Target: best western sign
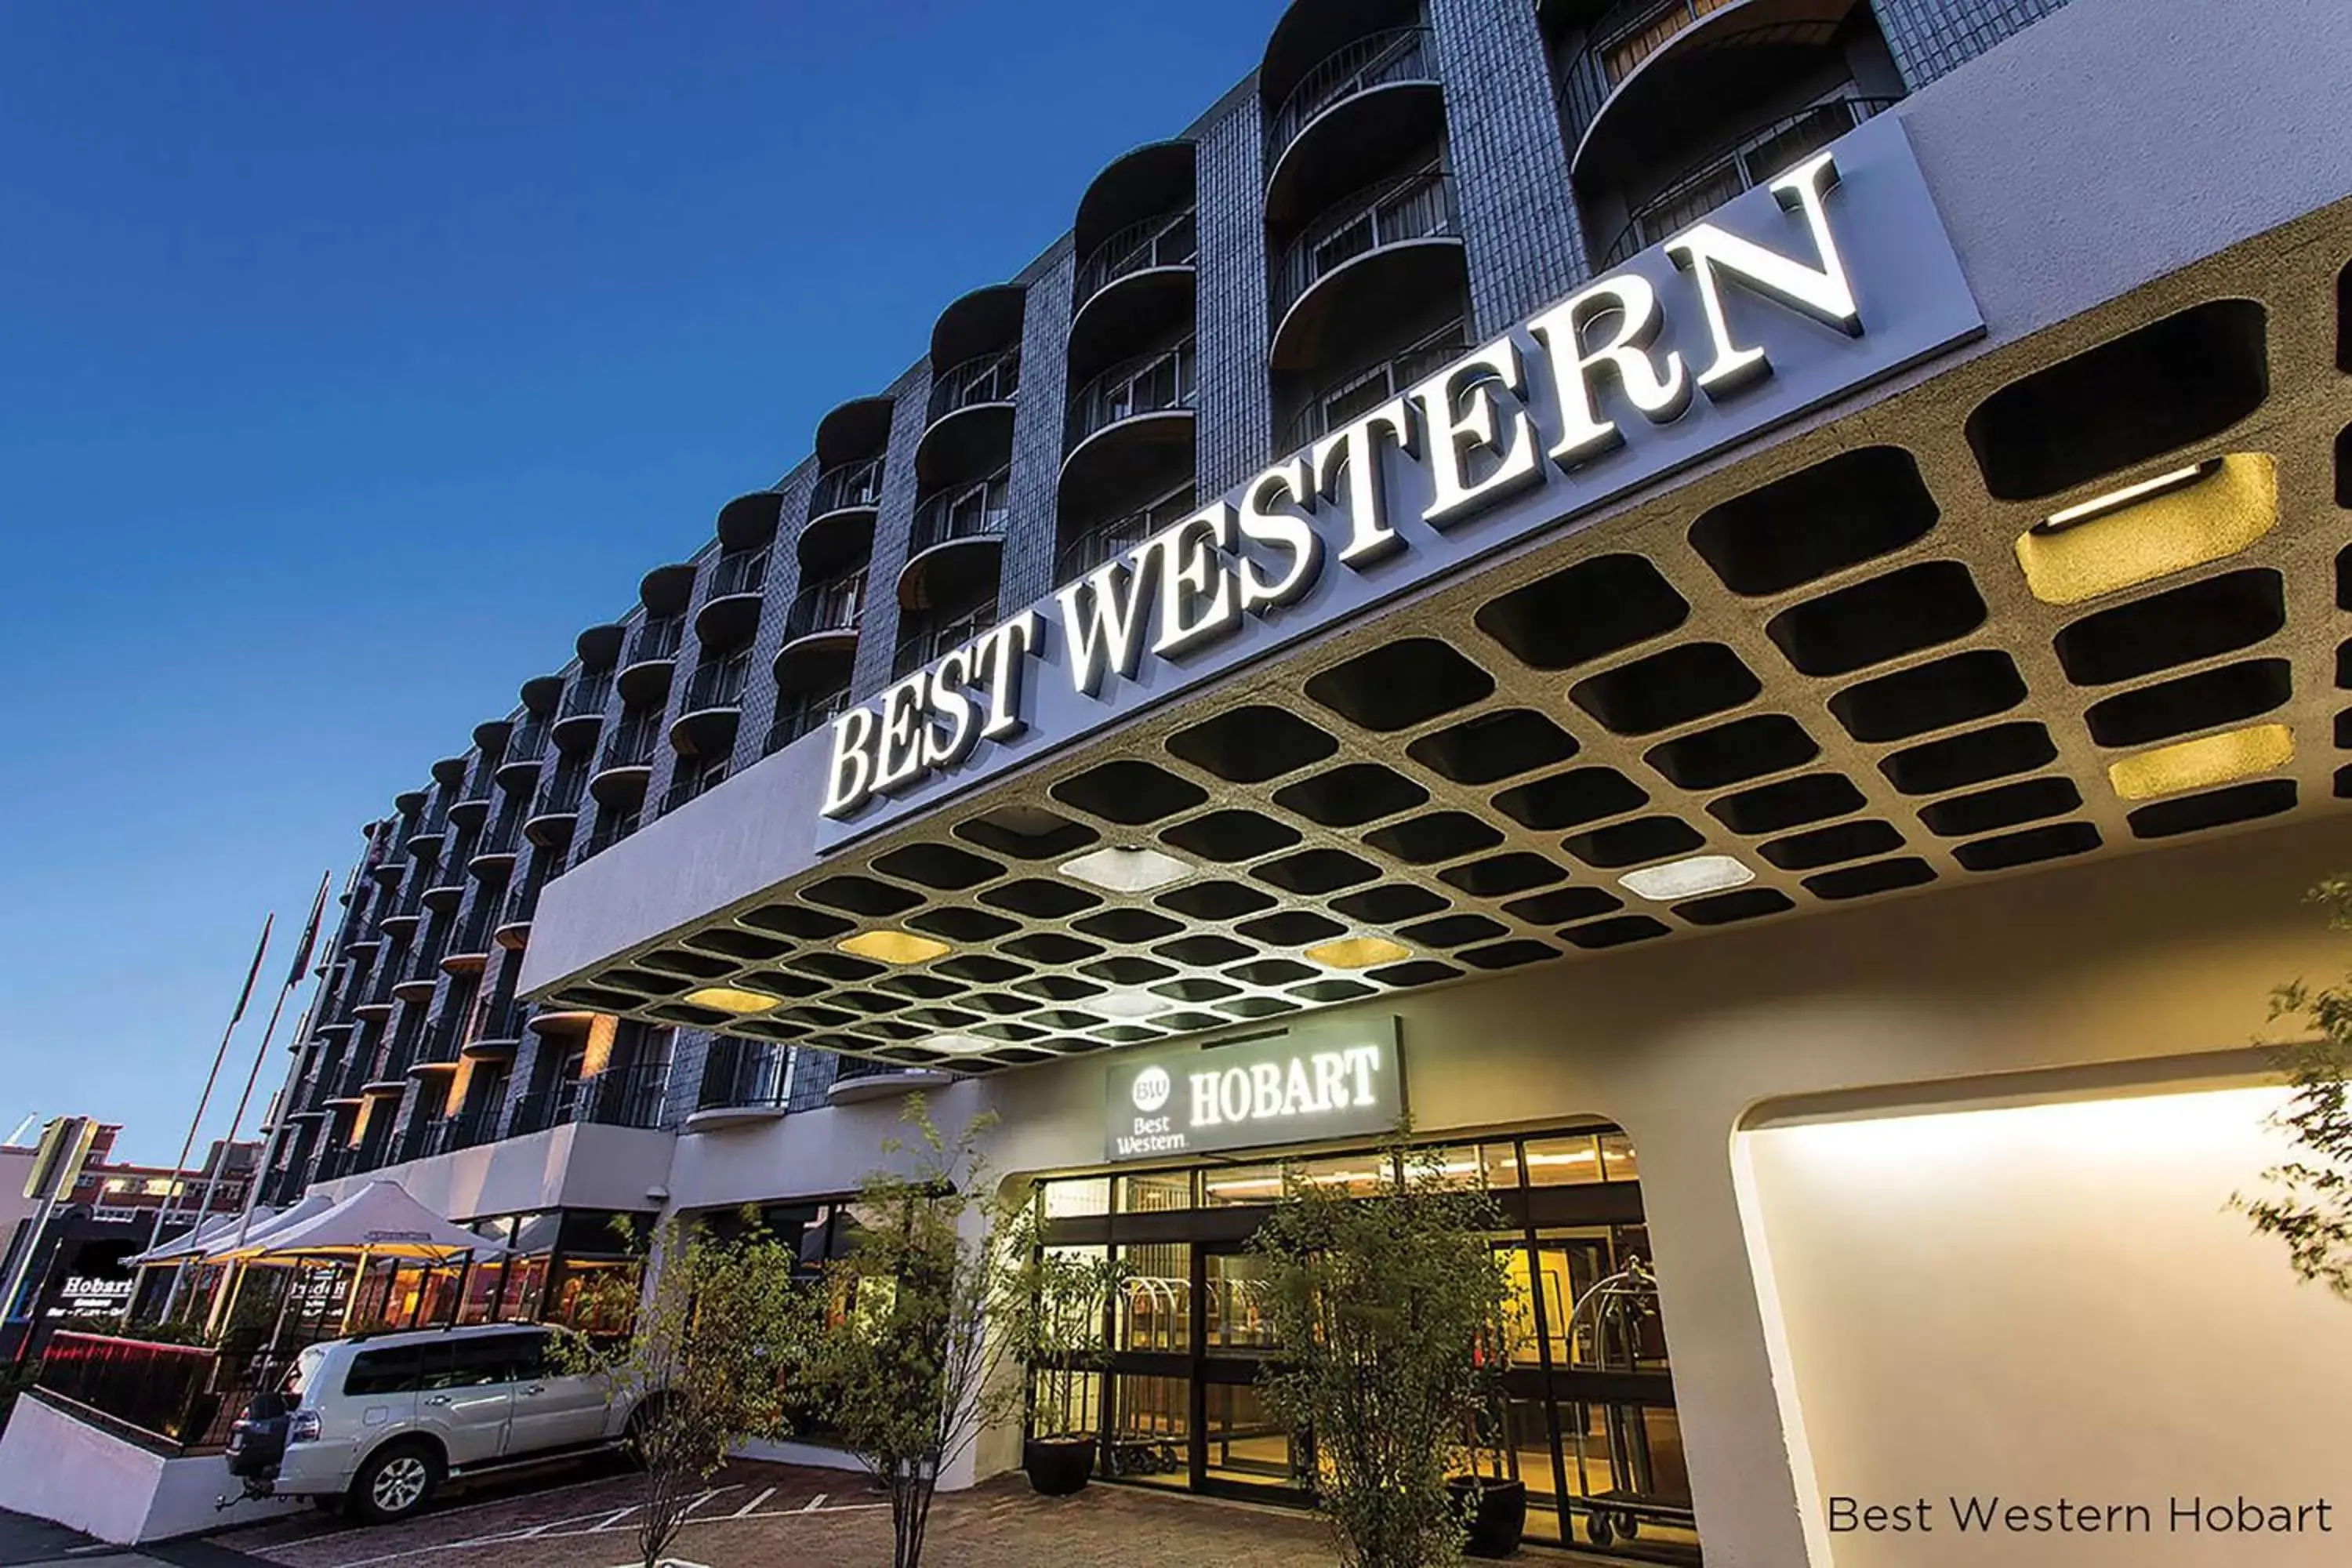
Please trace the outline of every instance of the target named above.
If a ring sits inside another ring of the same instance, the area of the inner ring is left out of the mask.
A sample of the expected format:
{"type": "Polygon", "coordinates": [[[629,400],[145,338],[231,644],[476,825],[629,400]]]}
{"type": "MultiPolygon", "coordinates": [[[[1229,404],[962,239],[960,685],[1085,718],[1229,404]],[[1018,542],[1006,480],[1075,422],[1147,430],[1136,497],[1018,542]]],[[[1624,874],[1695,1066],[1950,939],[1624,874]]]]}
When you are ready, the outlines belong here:
{"type": "Polygon", "coordinates": [[[1498,550],[1555,530],[1660,477],[1982,331],[1982,324],[1896,116],[1888,115],[1501,334],[1401,396],[1279,461],[1233,491],[840,716],[833,723],[817,844],[827,848],[1025,759],[1254,661],[1304,634],[1341,622],[1498,550]]]}
{"type": "Polygon", "coordinates": [[[1167,1157],[1384,1133],[1394,1127],[1404,1107],[1402,1061],[1394,1018],[1389,1017],[1337,1025],[1307,1026],[1271,1038],[1117,1063],[1108,1069],[1106,1157],[1113,1162],[1167,1157]]]}

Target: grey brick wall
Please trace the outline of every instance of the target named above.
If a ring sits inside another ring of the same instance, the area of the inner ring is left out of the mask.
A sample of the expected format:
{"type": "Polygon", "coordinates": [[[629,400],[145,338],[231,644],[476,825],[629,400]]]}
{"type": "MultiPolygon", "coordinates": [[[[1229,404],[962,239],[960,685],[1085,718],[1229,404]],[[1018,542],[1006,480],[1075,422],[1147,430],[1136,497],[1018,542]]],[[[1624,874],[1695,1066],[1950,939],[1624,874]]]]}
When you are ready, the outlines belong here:
{"type": "Polygon", "coordinates": [[[1066,236],[1025,291],[1020,388],[1016,402],[1008,492],[1009,520],[999,579],[999,605],[1002,612],[1015,612],[1051,587],[1057,524],[1057,485],[1064,442],[1067,400],[1067,359],[1076,260],[1066,236]]]}
{"type": "Polygon", "coordinates": [[[1972,59],[2025,26],[2062,7],[2067,0],[1871,0],[1891,53],[1908,89],[1916,90],[1972,59]]]}

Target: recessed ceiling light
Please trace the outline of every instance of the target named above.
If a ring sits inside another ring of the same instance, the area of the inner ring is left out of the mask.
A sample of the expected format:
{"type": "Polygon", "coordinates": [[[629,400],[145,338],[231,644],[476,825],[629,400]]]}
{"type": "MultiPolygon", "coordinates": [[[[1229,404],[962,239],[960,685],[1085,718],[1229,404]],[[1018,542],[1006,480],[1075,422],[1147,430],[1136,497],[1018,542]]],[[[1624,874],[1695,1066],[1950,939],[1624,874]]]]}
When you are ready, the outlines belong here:
{"type": "Polygon", "coordinates": [[[1619,879],[1622,887],[1642,898],[1654,901],[1673,901],[1738,887],[1752,881],[1756,873],[1734,858],[1721,855],[1699,855],[1631,872],[1619,879]]]}
{"type": "Polygon", "coordinates": [[[1304,949],[1304,955],[1312,961],[1335,968],[1357,969],[1410,958],[1412,950],[1391,940],[1374,936],[1360,936],[1337,940],[1304,949]]]}
{"type": "Polygon", "coordinates": [[[1066,877],[1114,892],[1137,893],[1152,890],[1181,880],[1196,868],[1189,862],[1145,847],[1112,847],[1099,849],[1061,864],[1058,870],[1066,877]]]}
{"type": "Polygon", "coordinates": [[[2294,749],[2292,732],[2286,725],[2271,723],[2176,743],[2118,760],[2109,766],[2110,784],[2119,798],[2141,801],[2186,790],[2208,787],[2283,766],[2294,760],[2294,749]]]}
{"type": "Polygon", "coordinates": [[[951,951],[948,943],[900,931],[884,929],[866,931],[843,940],[837,944],[841,951],[859,956],[901,965],[927,963],[951,951]]]}
{"type": "Polygon", "coordinates": [[[1118,1018],[1139,1018],[1167,1010],[1174,1004],[1142,991],[1114,991],[1105,995],[1087,999],[1084,1005],[1096,1012],[1118,1018]]]}
{"type": "Polygon", "coordinates": [[[2186,488],[2219,470],[2222,463],[2219,458],[2187,466],[2114,490],[2050,514],[2042,522],[2035,524],[2033,531],[2045,535],[2084,523],[2137,502],[2186,488]]]}
{"type": "Polygon", "coordinates": [[[965,1055],[982,1053],[999,1048],[1001,1043],[968,1034],[949,1033],[929,1037],[919,1042],[919,1048],[946,1054],[965,1055]]]}
{"type": "Polygon", "coordinates": [[[724,986],[710,986],[690,991],[683,999],[686,1004],[737,1015],[748,1015],[765,1011],[781,1005],[782,998],[751,990],[724,986]]]}

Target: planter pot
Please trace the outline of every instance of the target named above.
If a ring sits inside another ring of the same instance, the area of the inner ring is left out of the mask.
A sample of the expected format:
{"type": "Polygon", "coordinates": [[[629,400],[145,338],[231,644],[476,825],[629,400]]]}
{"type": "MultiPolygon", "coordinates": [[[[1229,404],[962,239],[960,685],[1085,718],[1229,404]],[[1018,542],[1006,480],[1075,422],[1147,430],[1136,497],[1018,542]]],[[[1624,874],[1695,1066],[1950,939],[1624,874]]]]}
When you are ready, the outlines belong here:
{"type": "Polygon", "coordinates": [[[1068,1437],[1032,1438],[1024,1445],[1024,1468],[1035,1492],[1049,1497],[1067,1496],[1087,1487],[1096,1458],[1097,1441],[1092,1436],[1068,1437]]]}
{"type": "Polygon", "coordinates": [[[1448,1481],[1448,1489],[1458,1505],[1466,1507],[1475,1489],[1476,1500],[1466,1548],[1467,1555],[1484,1559],[1497,1559],[1512,1556],[1520,1546],[1525,1526],[1528,1502],[1525,1483],[1516,1480],[1460,1477],[1448,1481]]]}

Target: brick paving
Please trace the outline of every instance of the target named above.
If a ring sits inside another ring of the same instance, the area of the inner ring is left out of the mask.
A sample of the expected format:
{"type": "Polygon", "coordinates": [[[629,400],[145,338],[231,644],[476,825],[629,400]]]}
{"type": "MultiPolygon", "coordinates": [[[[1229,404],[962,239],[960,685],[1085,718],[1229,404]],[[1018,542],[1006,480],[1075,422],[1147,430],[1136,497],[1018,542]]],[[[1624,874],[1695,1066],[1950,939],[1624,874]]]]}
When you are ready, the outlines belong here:
{"type": "MultiPolygon", "coordinates": [[[[1321,1522],[1297,1513],[1160,1495],[1140,1489],[1097,1486],[1070,1500],[1039,1499],[1014,1475],[969,1492],[941,1496],[932,1518],[925,1561],[949,1568],[1324,1568],[1337,1560],[1321,1522]]],[[[404,1527],[358,1528],[314,1517],[225,1532],[216,1541],[282,1568],[437,1568],[441,1564],[496,1563],[499,1568],[619,1568],[634,1563],[634,1477],[613,1475],[520,1495],[471,1500],[461,1497],[404,1527]]],[[[888,1568],[890,1542],[887,1511],[861,1473],[743,1463],[720,1476],[672,1550],[677,1561],[701,1568],[767,1568],[777,1563],[824,1563],[828,1568],[888,1568]]]]}

